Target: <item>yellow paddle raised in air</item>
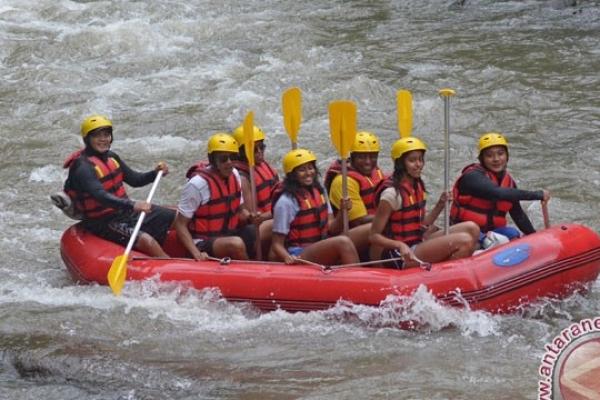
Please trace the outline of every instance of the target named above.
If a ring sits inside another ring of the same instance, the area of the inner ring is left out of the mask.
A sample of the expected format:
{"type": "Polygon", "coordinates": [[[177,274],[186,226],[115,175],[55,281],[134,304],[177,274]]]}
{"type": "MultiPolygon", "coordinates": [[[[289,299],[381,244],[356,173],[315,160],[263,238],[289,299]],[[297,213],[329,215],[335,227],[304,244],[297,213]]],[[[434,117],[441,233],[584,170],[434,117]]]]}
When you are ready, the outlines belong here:
{"type": "MultiPolygon", "coordinates": [[[[354,142],[356,134],[357,118],[356,116],[357,112],[356,104],[350,101],[341,100],[329,103],[329,111],[330,131],[331,141],[338,153],[341,160],[342,178],[342,197],[344,201],[347,200],[347,160],[351,147],[354,142]]],[[[346,207],[341,207],[343,219],[343,231],[346,235],[349,229],[348,212],[346,207]]]]}
{"type": "MultiPolygon", "coordinates": [[[[107,279],[110,287],[115,295],[119,295],[123,288],[127,273],[127,265],[129,256],[136,238],[137,237],[146,214],[145,212],[141,212],[132,234],[127,245],[125,252],[121,255],[116,257],[113,261],[107,275],[107,279]]],[[[150,203],[155,191],[164,171],[159,170],[146,200],[146,202],[150,203]]]]}
{"type": "Polygon", "coordinates": [[[246,158],[251,169],[255,166],[254,148],[254,133],[253,112],[248,112],[243,122],[243,133],[246,158]]]}
{"type": "Polygon", "coordinates": [[[282,105],[284,124],[287,133],[290,139],[292,145],[292,149],[297,149],[297,137],[301,123],[302,117],[302,105],[301,92],[298,87],[292,87],[285,91],[282,96],[282,105]]]}
{"type": "Polygon", "coordinates": [[[397,93],[397,115],[398,131],[401,138],[410,136],[412,131],[413,120],[412,99],[412,95],[410,91],[406,90],[399,90],[397,93]]]}

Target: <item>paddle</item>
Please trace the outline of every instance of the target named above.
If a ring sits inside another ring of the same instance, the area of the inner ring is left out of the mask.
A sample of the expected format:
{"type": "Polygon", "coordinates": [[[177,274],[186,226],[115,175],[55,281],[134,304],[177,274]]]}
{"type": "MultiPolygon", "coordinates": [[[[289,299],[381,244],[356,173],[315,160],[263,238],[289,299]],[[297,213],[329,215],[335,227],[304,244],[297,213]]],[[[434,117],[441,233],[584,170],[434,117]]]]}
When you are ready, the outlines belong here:
{"type": "MultiPolygon", "coordinates": [[[[345,202],[347,199],[347,160],[351,147],[354,142],[356,134],[356,114],[357,112],[355,102],[340,100],[329,103],[329,115],[331,140],[341,159],[342,181],[342,197],[345,202]]],[[[343,222],[343,233],[347,234],[349,229],[348,212],[346,207],[341,207],[343,222]]]]}
{"type": "Polygon", "coordinates": [[[543,201],[541,202],[542,210],[544,225],[545,229],[547,229],[550,227],[550,223],[548,211],[547,201],[543,201]]]}
{"type": "MultiPolygon", "coordinates": [[[[108,272],[107,277],[108,282],[114,294],[118,295],[121,293],[127,273],[127,265],[129,256],[146,214],[145,212],[141,212],[132,234],[130,238],[124,253],[114,259],[108,272]]],[[[164,171],[159,170],[146,200],[146,202],[150,203],[155,191],[164,171]]]]}
{"type": "Polygon", "coordinates": [[[410,136],[412,131],[412,95],[410,91],[406,90],[397,90],[397,116],[398,130],[401,138],[410,136]]]}
{"type": "Polygon", "coordinates": [[[292,149],[297,149],[297,137],[301,122],[302,116],[302,109],[301,92],[298,87],[292,87],[285,91],[282,96],[282,106],[284,121],[284,125],[287,133],[291,141],[292,149]]]}
{"type": "MultiPolygon", "coordinates": [[[[249,175],[251,190],[252,201],[251,212],[254,213],[256,212],[257,195],[254,174],[255,159],[254,154],[254,146],[255,142],[254,133],[253,112],[248,112],[243,122],[244,144],[246,157],[249,165],[249,175]]],[[[256,256],[260,261],[262,258],[262,253],[259,229],[259,225],[256,225],[256,256]]]]}
{"type": "MultiPolygon", "coordinates": [[[[444,142],[444,193],[448,193],[449,189],[449,168],[450,170],[449,161],[450,163],[449,154],[449,129],[450,131],[449,122],[450,97],[455,95],[455,91],[448,88],[440,89],[439,93],[444,102],[444,125],[445,129],[444,142]]],[[[450,198],[447,199],[444,209],[444,234],[448,234],[449,228],[449,214],[450,198]]]]}

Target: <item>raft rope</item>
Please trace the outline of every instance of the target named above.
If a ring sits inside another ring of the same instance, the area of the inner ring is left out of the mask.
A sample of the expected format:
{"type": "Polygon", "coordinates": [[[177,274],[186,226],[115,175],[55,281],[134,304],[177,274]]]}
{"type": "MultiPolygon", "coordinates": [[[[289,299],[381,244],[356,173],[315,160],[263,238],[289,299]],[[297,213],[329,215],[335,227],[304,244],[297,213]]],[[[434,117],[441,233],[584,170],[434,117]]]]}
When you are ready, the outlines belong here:
{"type": "MultiPolygon", "coordinates": [[[[383,260],[377,260],[350,264],[346,264],[336,265],[328,267],[330,269],[337,269],[347,267],[363,266],[376,265],[392,262],[399,261],[404,261],[404,257],[394,257],[396,258],[391,258],[383,260]]],[[[415,257],[413,258],[419,263],[419,267],[427,271],[431,271],[432,264],[428,262],[425,262],[415,257]]]]}
{"type": "MultiPolygon", "coordinates": [[[[324,271],[328,271],[350,267],[360,267],[372,265],[378,265],[398,261],[404,261],[404,257],[397,257],[383,260],[377,260],[357,263],[333,265],[329,266],[317,263],[300,258],[296,258],[297,261],[303,264],[317,267],[324,271]]],[[[249,260],[233,260],[229,257],[217,258],[209,256],[207,260],[219,262],[220,265],[230,265],[232,261],[249,262],[264,264],[281,264],[276,262],[249,260]]],[[[186,258],[182,258],[174,257],[176,258],[158,257],[133,257],[132,260],[183,260],[188,261],[194,259],[186,258]]],[[[427,271],[431,271],[432,264],[421,260],[414,256],[415,261],[419,262],[419,267],[427,271]]]]}

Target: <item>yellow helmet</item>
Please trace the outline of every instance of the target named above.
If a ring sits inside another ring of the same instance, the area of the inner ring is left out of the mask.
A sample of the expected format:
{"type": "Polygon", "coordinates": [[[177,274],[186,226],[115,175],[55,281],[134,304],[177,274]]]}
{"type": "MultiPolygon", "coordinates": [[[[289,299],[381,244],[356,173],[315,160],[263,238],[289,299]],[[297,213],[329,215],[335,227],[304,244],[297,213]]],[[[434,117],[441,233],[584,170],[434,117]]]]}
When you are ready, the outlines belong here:
{"type": "Polygon", "coordinates": [[[502,134],[494,132],[489,132],[482,135],[479,140],[479,152],[489,147],[500,145],[504,146],[508,149],[508,143],[506,139],[502,134]]]}
{"type": "Polygon", "coordinates": [[[365,131],[357,132],[355,139],[350,151],[351,153],[356,152],[379,152],[380,150],[379,140],[377,136],[370,132],[365,131]]]}
{"type": "Polygon", "coordinates": [[[410,136],[408,137],[404,137],[396,141],[393,145],[391,151],[391,156],[394,161],[399,158],[404,154],[411,151],[418,150],[422,150],[426,152],[427,148],[424,142],[419,139],[415,137],[410,136]]]}
{"type": "MultiPolygon", "coordinates": [[[[244,137],[244,132],[243,125],[239,125],[233,132],[232,135],[238,143],[238,146],[240,147],[245,144],[243,143],[245,142],[244,137]]],[[[263,140],[265,139],[265,135],[263,131],[258,127],[255,125],[253,126],[253,130],[254,142],[258,141],[263,140]]]]}
{"type": "Polygon", "coordinates": [[[208,143],[208,155],[215,151],[220,151],[227,152],[238,153],[238,144],[236,140],[230,135],[226,133],[216,133],[209,138],[208,143]]]}
{"type": "Polygon", "coordinates": [[[292,150],[285,155],[283,159],[283,169],[285,174],[289,173],[299,166],[305,164],[309,162],[316,161],[316,157],[312,151],[304,149],[296,149],[292,150]]]}
{"type": "Polygon", "coordinates": [[[112,128],[112,123],[107,117],[99,115],[93,115],[88,117],[82,122],[81,127],[81,136],[84,138],[92,131],[96,129],[104,127],[108,127],[112,128]]]}

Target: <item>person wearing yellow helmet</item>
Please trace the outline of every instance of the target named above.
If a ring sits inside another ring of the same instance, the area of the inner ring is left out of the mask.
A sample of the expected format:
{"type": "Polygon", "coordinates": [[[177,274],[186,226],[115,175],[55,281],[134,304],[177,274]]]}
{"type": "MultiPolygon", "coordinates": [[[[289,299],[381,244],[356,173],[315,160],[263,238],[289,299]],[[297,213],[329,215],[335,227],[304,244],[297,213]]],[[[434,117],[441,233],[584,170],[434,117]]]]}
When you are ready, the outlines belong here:
{"type": "Polygon", "coordinates": [[[371,244],[370,255],[373,260],[381,260],[402,258],[402,261],[392,264],[397,268],[405,268],[419,265],[421,261],[431,263],[470,256],[474,252],[479,231],[475,223],[469,222],[454,226],[446,236],[432,225],[443,209],[447,196],[443,193],[432,210],[426,214],[426,201],[427,193],[421,176],[425,161],[424,156],[427,149],[426,144],[416,137],[404,137],[394,143],[391,150],[391,156],[394,163],[393,176],[385,179],[376,191],[377,210],[371,226],[370,237],[371,244]]]}
{"type": "MultiPolygon", "coordinates": [[[[373,218],[376,208],[374,198],[376,186],[384,179],[384,174],[378,166],[378,156],[380,149],[379,138],[373,133],[366,131],[361,131],[356,134],[354,143],[351,147],[347,171],[347,195],[352,205],[348,213],[349,225],[351,229],[349,234],[357,249],[362,260],[368,260],[370,222],[373,218]]],[[[334,211],[334,216],[338,214],[343,195],[341,167],[341,159],[336,159],[330,165],[325,175],[324,184],[327,191],[334,211]]]]}
{"type": "Polygon", "coordinates": [[[273,261],[282,261],[288,264],[294,264],[305,260],[327,265],[339,263],[344,264],[358,263],[359,259],[355,246],[349,237],[343,235],[337,236],[329,236],[338,233],[342,230],[342,222],[341,213],[334,217],[324,189],[319,182],[319,174],[316,164],[316,156],[310,150],[302,149],[296,149],[287,153],[283,159],[284,180],[278,184],[273,195],[273,233],[271,249],[269,253],[269,259],[273,261]]]}
{"type": "MultiPolygon", "coordinates": [[[[376,209],[374,198],[375,189],[379,182],[383,180],[384,174],[378,166],[378,156],[380,149],[379,139],[375,134],[365,131],[356,133],[355,141],[351,147],[348,171],[347,187],[348,197],[352,202],[352,207],[349,213],[350,226],[353,227],[368,223],[372,220],[376,209]]],[[[341,160],[334,160],[327,170],[325,178],[325,187],[329,194],[334,213],[337,214],[342,197],[341,160]]]]}
{"type": "Polygon", "coordinates": [[[480,240],[482,245],[487,232],[499,233],[511,239],[517,238],[522,234],[515,228],[507,225],[506,213],[509,213],[512,219],[520,230],[525,234],[530,234],[536,231],[520,204],[520,200],[532,200],[549,201],[550,195],[547,190],[530,191],[518,189],[514,180],[507,170],[509,156],[508,147],[508,142],[505,136],[496,132],[489,132],[480,136],[478,144],[478,157],[479,163],[470,164],[463,169],[453,188],[453,200],[450,215],[452,225],[464,221],[473,221],[481,228],[480,240]]]}
{"type": "Polygon", "coordinates": [[[123,245],[127,245],[139,217],[139,213],[143,211],[146,215],[133,248],[151,256],[168,257],[161,246],[175,217],[175,211],[142,201],[135,201],[129,198],[126,192],[124,183],[134,187],[140,187],[153,182],[157,175],[158,171],[162,170],[165,176],[168,172],[168,166],[162,161],[153,170],[143,173],[131,169],[117,154],[110,150],[113,139],[113,124],[106,116],[92,115],[83,120],[80,132],[86,147],[71,154],[64,163],[64,167],[70,169],[64,188],[81,218],[83,227],[98,236],[123,245]]]}
{"type": "Polygon", "coordinates": [[[178,206],[178,213],[174,224],[179,240],[194,259],[205,260],[210,256],[221,258],[230,257],[234,259],[245,260],[253,256],[255,237],[255,228],[251,225],[243,225],[248,219],[249,213],[244,204],[240,176],[233,163],[238,153],[238,142],[227,133],[216,133],[210,137],[207,144],[208,162],[199,162],[188,171],[189,180],[184,186],[178,206]]]}
{"type": "MultiPolygon", "coordinates": [[[[265,134],[258,126],[253,126],[254,146],[254,171],[253,176],[256,189],[256,204],[254,207],[248,206],[249,209],[257,211],[251,217],[251,222],[256,225],[259,225],[259,233],[262,249],[262,254],[267,255],[271,243],[272,221],[272,205],[271,200],[273,189],[279,180],[279,177],[275,168],[270,165],[265,158],[265,134]]],[[[242,183],[242,191],[245,199],[249,203],[254,201],[252,194],[251,181],[249,173],[250,170],[245,151],[243,125],[239,125],[232,133],[239,146],[238,160],[234,161],[234,165],[240,174],[242,183]]]]}

